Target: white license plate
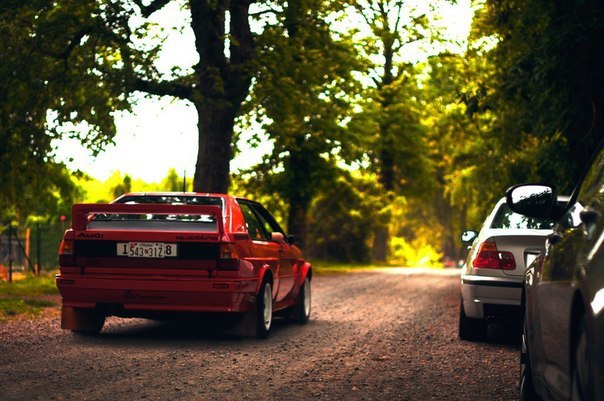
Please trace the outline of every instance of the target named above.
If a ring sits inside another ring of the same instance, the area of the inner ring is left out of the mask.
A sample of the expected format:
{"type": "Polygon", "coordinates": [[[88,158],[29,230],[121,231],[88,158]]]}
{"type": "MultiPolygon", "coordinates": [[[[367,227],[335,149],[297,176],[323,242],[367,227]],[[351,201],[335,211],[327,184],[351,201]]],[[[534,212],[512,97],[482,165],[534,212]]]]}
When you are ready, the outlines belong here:
{"type": "Polygon", "coordinates": [[[147,258],[154,258],[177,257],[177,244],[173,243],[138,242],[129,242],[127,243],[117,243],[117,255],[120,256],[147,258]]]}

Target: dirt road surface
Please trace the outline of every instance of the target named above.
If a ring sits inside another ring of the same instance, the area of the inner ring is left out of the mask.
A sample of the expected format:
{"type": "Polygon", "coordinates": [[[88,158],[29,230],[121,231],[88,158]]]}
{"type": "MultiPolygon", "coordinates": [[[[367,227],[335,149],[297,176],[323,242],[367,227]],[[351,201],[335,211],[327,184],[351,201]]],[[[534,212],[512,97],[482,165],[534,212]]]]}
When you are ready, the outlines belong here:
{"type": "Polygon", "coordinates": [[[93,337],[81,337],[60,329],[58,308],[52,308],[37,320],[18,319],[0,323],[0,400],[292,400],[516,400],[518,383],[518,344],[513,327],[491,327],[488,340],[479,344],[458,340],[459,277],[455,270],[443,270],[438,273],[407,269],[390,269],[381,271],[315,277],[313,281],[313,307],[311,321],[304,326],[278,320],[269,339],[263,340],[208,329],[205,322],[185,323],[109,318],[101,335],[93,337]]]}

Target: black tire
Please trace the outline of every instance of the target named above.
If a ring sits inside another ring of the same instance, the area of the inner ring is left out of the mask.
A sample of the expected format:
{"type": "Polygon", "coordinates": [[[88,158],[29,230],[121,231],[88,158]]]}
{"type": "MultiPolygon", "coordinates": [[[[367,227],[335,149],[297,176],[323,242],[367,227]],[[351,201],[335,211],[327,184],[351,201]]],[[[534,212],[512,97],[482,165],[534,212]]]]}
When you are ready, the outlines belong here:
{"type": "Polygon", "coordinates": [[[480,341],[486,339],[486,333],[487,327],[485,319],[480,319],[470,318],[466,316],[463,306],[463,300],[460,304],[459,325],[459,335],[460,339],[468,341],[480,341]]]}
{"type": "Polygon", "coordinates": [[[77,335],[84,336],[92,336],[96,335],[100,333],[104,325],[106,318],[104,315],[97,312],[93,310],[89,311],[79,311],[79,312],[83,318],[85,325],[77,329],[73,329],[72,332],[77,335]]]}
{"type": "Polygon", "coordinates": [[[530,355],[527,339],[527,332],[526,321],[523,319],[522,326],[520,359],[520,401],[542,401],[541,397],[536,393],[533,380],[530,355]]]}
{"type": "Polygon", "coordinates": [[[587,335],[587,320],[583,317],[577,331],[576,339],[573,351],[573,358],[571,370],[571,401],[587,401],[593,399],[593,378],[591,360],[591,353],[587,335]]]}
{"type": "Polygon", "coordinates": [[[309,322],[311,311],[312,300],[311,293],[311,281],[307,276],[300,289],[296,302],[292,310],[292,319],[301,324],[305,324],[309,322]]]}
{"type": "Polygon", "coordinates": [[[272,325],[272,287],[268,281],[264,281],[257,296],[256,303],[257,307],[256,312],[256,319],[255,323],[256,329],[256,337],[262,339],[266,339],[269,335],[272,325]]]}

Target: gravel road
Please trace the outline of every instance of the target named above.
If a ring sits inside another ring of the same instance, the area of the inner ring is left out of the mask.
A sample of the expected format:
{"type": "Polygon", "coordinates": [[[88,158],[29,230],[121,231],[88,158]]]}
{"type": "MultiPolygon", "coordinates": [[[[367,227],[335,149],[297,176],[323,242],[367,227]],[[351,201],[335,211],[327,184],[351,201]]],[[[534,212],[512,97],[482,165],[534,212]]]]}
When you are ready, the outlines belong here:
{"type": "Polygon", "coordinates": [[[293,401],[312,400],[516,400],[518,383],[518,343],[512,327],[491,327],[487,342],[477,343],[459,341],[457,334],[459,295],[459,279],[457,271],[447,270],[433,272],[409,269],[385,269],[377,272],[362,272],[340,275],[316,276],[313,282],[313,307],[311,321],[304,326],[277,320],[269,339],[263,340],[207,329],[207,322],[185,323],[109,318],[101,335],[93,337],[81,337],[59,329],[59,308],[51,308],[35,320],[17,319],[0,323],[0,400],[284,400],[293,401]]]}

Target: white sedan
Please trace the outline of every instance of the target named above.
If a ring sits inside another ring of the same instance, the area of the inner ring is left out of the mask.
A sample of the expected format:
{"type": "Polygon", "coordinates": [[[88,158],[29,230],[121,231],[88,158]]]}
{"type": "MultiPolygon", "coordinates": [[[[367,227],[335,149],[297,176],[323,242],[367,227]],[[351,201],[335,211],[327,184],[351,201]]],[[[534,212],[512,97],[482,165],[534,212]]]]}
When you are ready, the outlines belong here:
{"type": "Polygon", "coordinates": [[[539,255],[544,249],[546,236],[552,232],[553,223],[549,220],[526,217],[511,211],[503,197],[495,206],[485,221],[480,232],[466,231],[462,234],[462,241],[469,243],[472,242],[467,261],[461,272],[461,298],[459,320],[459,337],[464,340],[476,341],[486,338],[487,322],[502,322],[515,323],[519,318],[519,311],[524,273],[526,269],[539,255]]]}

